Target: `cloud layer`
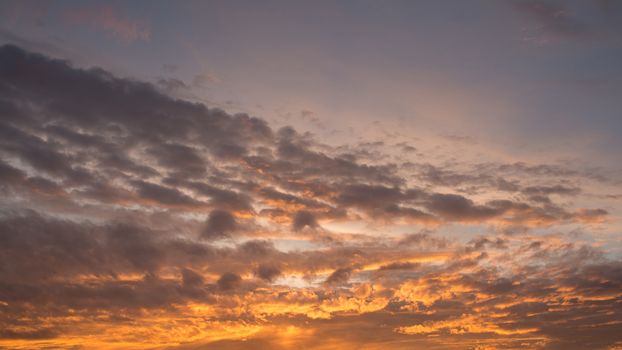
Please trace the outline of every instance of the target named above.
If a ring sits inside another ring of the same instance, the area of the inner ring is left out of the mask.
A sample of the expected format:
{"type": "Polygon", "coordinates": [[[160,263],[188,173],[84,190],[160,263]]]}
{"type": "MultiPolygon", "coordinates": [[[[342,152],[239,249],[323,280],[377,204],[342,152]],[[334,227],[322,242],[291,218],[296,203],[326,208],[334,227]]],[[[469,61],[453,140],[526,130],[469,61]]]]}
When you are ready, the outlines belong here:
{"type": "MultiPolygon", "coordinates": [[[[137,348],[274,349],[298,347],[312,349],[410,349],[417,346],[432,349],[613,349],[622,345],[622,262],[597,244],[575,239],[580,233],[598,229],[611,220],[610,209],[590,205],[583,184],[611,185],[611,179],[558,164],[490,163],[461,166],[431,164],[429,159],[382,161],[322,144],[312,135],[287,127],[274,130],[264,119],[228,112],[168,96],[149,83],[120,78],[99,68],[81,69],[63,61],[9,46],[0,47],[0,280],[0,345],[12,348],[78,347],[91,348],[137,348]]],[[[523,3],[521,10],[544,18],[553,10],[523,3]]]]}

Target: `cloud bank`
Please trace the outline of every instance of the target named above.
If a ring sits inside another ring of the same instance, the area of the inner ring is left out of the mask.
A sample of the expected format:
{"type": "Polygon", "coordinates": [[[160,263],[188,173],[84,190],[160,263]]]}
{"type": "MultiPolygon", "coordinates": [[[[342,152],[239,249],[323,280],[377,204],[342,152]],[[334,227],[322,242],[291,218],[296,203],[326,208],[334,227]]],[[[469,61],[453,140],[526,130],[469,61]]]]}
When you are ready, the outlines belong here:
{"type": "MultiPolygon", "coordinates": [[[[65,62],[9,45],[0,48],[0,303],[0,346],[11,348],[123,348],[282,349],[297,347],[309,349],[410,349],[417,346],[432,349],[614,349],[622,345],[622,263],[599,246],[576,240],[567,229],[590,231],[609,221],[609,209],[584,205],[582,184],[591,181],[607,185],[609,180],[552,164],[475,164],[467,170],[435,166],[423,159],[416,162],[380,162],[322,144],[311,135],[286,127],[275,130],[263,120],[243,114],[234,114],[168,96],[149,83],[120,78],[99,68],[82,69],[65,62]]],[[[521,9],[541,17],[551,16],[551,9],[522,5],[521,9]]]]}

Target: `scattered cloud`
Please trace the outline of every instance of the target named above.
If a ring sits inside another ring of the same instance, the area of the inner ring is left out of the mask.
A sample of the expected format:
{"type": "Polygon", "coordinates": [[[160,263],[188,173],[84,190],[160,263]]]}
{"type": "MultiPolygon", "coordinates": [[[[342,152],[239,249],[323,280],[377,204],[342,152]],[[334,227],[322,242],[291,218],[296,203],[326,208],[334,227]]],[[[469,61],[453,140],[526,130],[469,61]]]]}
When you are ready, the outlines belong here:
{"type": "MultiPolygon", "coordinates": [[[[0,191],[0,348],[67,348],[88,343],[90,348],[131,347],[136,348],[275,349],[300,348],[465,349],[610,349],[621,342],[622,262],[606,253],[600,242],[576,241],[575,230],[595,230],[612,218],[611,210],[591,200],[588,183],[613,187],[611,180],[596,172],[556,164],[435,162],[417,147],[419,162],[395,162],[393,157],[365,157],[356,149],[383,153],[386,145],[410,153],[414,146],[382,141],[343,148],[323,145],[310,134],[288,127],[273,129],[265,120],[171,97],[157,85],[118,77],[99,68],[82,69],[65,62],[10,45],[0,47],[0,191]]],[[[144,40],[140,33],[121,40],[144,40]]]]}

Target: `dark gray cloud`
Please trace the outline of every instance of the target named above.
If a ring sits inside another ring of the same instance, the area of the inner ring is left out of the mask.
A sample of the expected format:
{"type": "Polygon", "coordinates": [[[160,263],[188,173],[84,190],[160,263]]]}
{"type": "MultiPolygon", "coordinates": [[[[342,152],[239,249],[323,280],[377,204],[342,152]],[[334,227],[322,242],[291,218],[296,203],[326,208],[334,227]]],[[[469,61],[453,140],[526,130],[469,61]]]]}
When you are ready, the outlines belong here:
{"type": "Polygon", "coordinates": [[[306,227],[315,228],[319,226],[318,222],[313,214],[307,211],[298,211],[295,215],[292,222],[293,230],[298,231],[306,227]]]}
{"type": "Polygon", "coordinates": [[[183,268],[181,272],[182,274],[182,281],[184,286],[199,286],[203,285],[204,281],[202,275],[190,269],[184,268],[183,268]]]}
{"type": "Polygon", "coordinates": [[[426,207],[431,211],[447,219],[456,221],[465,220],[482,221],[497,216],[503,212],[503,208],[497,208],[485,206],[477,205],[471,200],[460,195],[452,194],[433,194],[426,203],[426,207]]]}
{"type": "Polygon", "coordinates": [[[210,213],[208,218],[204,229],[201,234],[201,237],[210,240],[229,237],[230,234],[238,229],[238,225],[234,216],[229,212],[221,210],[215,210],[210,213]]]}
{"type": "Polygon", "coordinates": [[[166,187],[156,184],[137,180],[132,183],[135,188],[136,188],[138,195],[145,199],[154,201],[163,205],[178,206],[198,207],[202,204],[176,189],[166,187]]]}
{"type": "Polygon", "coordinates": [[[260,264],[257,268],[255,273],[257,277],[266,281],[271,282],[282,273],[281,269],[278,267],[274,265],[264,264],[260,264]]]}
{"type": "Polygon", "coordinates": [[[396,270],[411,270],[415,269],[421,265],[417,263],[405,262],[394,262],[396,263],[392,263],[385,265],[384,265],[379,268],[379,271],[396,270]]]}
{"type": "Polygon", "coordinates": [[[331,285],[337,285],[347,283],[350,278],[352,274],[353,270],[352,268],[339,268],[330,274],[325,281],[326,284],[331,285]]]}
{"type": "Polygon", "coordinates": [[[168,177],[163,180],[166,184],[180,188],[185,188],[194,192],[196,195],[209,197],[209,205],[214,208],[236,212],[242,212],[253,213],[254,211],[252,203],[253,199],[247,194],[228,189],[216,187],[201,181],[185,181],[176,177],[168,177]]]}
{"type": "Polygon", "coordinates": [[[158,164],[166,168],[170,171],[191,177],[197,177],[205,174],[206,161],[198,155],[197,151],[190,147],[179,144],[164,144],[155,146],[148,150],[148,153],[157,159],[158,164]]]}
{"type": "Polygon", "coordinates": [[[229,272],[224,274],[218,279],[217,284],[219,288],[225,291],[229,291],[234,289],[236,288],[241,284],[242,280],[240,276],[234,273],[229,272]]]}

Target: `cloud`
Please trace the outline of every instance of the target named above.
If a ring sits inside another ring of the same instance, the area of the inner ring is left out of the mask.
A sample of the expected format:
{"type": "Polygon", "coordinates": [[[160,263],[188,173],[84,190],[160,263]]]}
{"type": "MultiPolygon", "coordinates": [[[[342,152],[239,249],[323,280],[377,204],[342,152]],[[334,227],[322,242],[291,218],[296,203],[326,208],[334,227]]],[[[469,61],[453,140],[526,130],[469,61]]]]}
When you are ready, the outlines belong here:
{"type": "Polygon", "coordinates": [[[90,28],[94,30],[105,32],[123,43],[128,44],[138,41],[149,41],[151,34],[151,30],[144,21],[132,19],[121,13],[116,9],[110,6],[101,6],[92,8],[86,7],[78,9],[67,11],[66,16],[73,23],[90,28]]]}
{"type": "Polygon", "coordinates": [[[305,211],[298,211],[295,215],[292,224],[294,231],[298,231],[306,227],[315,228],[319,226],[315,217],[312,213],[305,211]]]}
{"type": "Polygon", "coordinates": [[[458,220],[473,221],[485,220],[499,215],[503,209],[484,206],[476,205],[470,200],[462,196],[453,194],[439,194],[441,193],[432,195],[426,205],[428,209],[450,220],[458,220]]]}
{"type": "Polygon", "coordinates": [[[187,206],[189,207],[200,206],[199,202],[182,193],[181,191],[173,188],[169,188],[152,183],[137,180],[132,182],[133,187],[137,190],[137,194],[143,198],[149,200],[154,201],[160,204],[171,206],[187,206]]]}
{"type": "Polygon", "coordinates": [[[256,271],[256,276],[266,281],[271,282],[283,272],[277,267],[273,265],[262,264],[260,265],[259,265],[256,271]]]}
{"type": "Polygon", "coordinates": [[[206,226],[201,235],[202,238],[213,240],[214,239],[229,237],[229,234],[233,232],[238,229],[238,225],[234,216],[230,213],[226,211],[220,210],[215,210],[210,213],[206,223],[206,226]]]}
{"type": "MultiPolygon", "coordinates": [[[[119,78],[99,68],[85,69],[13,46],[0,47],[0,254],[0,347],[67,348],[79,343],[102,349],[122,344],[138,348],[321,348],[328,346],[350,349],[369,347],[388,349],[460,349],[487,344],[490,348],[581,349],[607,349],[620,341],[621,263],[604,248],[577,233],[605,226],[615,214],[614,208],[600,209],[587,187],[590,180],[606,187],[612,180],[557,164],[502,163],[481,164],[393,163],[394,157],[359,157],[354,145],[349,155],[340,148],[321,144],[313,135],[287,127],[274,130],[264,120],[170,97],[151,83],[119,78]]],[[[383,154],[382,143],[359,146],[383,154]]],[[[417,157],[427,157],[423,147],[417,157]]]]}
{"type": "Polygon", "coordinates": [[[569,13],[566,8],[551,1],[539,0],[520,0],[513,3],[514,7],[521,12],[529,16],[540,24],[544,32],[559,36],[566,37],[577,37],[585,35],[587,32],[586,26],[569,13]]]}
{"type": "Polygon", "coordinates": [[[350,268],[339,268],[330,274],[326,280],[325,283],[329,285],[342,284],[347,283],[354,269],[350,268]]]}
{"type": "Polygon", "coordinates": [[[221,289],[227,291],[232,290],[239,286],[242,281],[241,277],[236,274],[232,273],[225,273],[218,279],[217,284],[221,289]]]}

